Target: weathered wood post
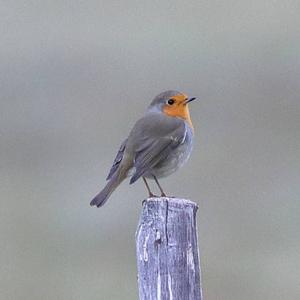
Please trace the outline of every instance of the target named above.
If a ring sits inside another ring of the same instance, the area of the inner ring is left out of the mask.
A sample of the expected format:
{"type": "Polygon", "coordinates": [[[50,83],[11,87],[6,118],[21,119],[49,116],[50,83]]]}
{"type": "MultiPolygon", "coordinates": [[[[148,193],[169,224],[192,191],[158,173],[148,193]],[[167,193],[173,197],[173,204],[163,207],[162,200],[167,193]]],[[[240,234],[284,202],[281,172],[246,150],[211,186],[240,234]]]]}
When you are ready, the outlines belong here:
{"type": "Polygon", "coordinates": [[[144,203],[142,212],[136,234],[139,295],[140,300],[202,300],[202,294],[200,278],[200,267],[198,249],[196,219],[197,205],[193,202],[188,200],[175,198],[159,197],[161,198],[148,198],[144,203]]]}

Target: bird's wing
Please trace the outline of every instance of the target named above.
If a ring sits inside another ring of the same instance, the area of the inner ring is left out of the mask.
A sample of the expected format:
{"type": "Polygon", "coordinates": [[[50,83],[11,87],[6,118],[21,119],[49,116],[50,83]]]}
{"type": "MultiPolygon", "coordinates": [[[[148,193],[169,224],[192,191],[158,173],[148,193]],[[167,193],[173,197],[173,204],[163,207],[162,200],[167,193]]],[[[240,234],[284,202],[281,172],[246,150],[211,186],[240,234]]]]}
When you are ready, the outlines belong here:
{"type": "Polygon", "coordinates": [[[118,168],[122,160],[126,146],[127,140],[127,138],[121,145],[117,154],[115,158],[112,166],[108,175],[106,179],[107,180],[111,179],[111,178],[118,168]]]}
{"type": "Polygon", "coordinates": [[[146,173],[158,164],[166,159],[170,152],[183,143],[186,137],[187,131],[185,122],[181,121],[176,123],[172,130],[171,130],[166,134],[163,135],[159,134],[154,135],[150,133],[154,132],[151,127],[149,131],[145,130],[144,134],[139,145],[136,150],[135,156],[134,163],[135,172],[131,178],[130,183],[131,184],[133,183],[146,173]]]}

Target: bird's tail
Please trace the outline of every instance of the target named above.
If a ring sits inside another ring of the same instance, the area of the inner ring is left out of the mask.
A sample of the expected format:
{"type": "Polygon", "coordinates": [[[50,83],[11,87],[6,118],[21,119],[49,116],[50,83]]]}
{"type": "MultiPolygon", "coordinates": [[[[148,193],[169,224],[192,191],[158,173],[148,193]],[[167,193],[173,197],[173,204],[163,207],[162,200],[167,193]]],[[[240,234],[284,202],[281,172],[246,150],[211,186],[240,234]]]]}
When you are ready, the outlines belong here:
{"type": "Polygon", "coordinates": [[[100,207],[104,205],[110,196],[113,192],[126,177],[127,175],[127,171],[123,170],[123,168],[119,167],[119,168],[107,183],[105,187],[96,195],[90,203],[91,206],[95,206],[100,207]]]}

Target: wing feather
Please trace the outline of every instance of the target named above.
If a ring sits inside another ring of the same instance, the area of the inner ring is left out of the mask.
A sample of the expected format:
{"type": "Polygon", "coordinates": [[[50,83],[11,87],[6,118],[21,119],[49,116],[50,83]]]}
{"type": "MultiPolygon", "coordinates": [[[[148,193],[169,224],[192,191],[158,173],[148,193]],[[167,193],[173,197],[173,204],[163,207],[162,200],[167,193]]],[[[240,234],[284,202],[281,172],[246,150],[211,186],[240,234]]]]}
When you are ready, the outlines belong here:
{"type": "Polygon", "coordinates": [[[144,145],[140,147],[140,151],[136,152],[134,163],[135,172],[131,178],[130,183],[131,184],[133,183],[146,173],[150,171],[154,167],[161,162],[166,159],[170,152],[172,151],[182,143],[183,143],[186,136],[186,126],[183,121],[179,127],[174,130],[167,135],[162,137],[147,137],[147,141],[144,145]]]}
{"type": "Polygon", "coordinates": [[[115,158],[112,166],[108,175],[106,179],[107,180],[111,179],[111,178],[118,168],[123,158],[124,152],[126,147],[127,139],[121,144],[121,145],[115,158]]]}

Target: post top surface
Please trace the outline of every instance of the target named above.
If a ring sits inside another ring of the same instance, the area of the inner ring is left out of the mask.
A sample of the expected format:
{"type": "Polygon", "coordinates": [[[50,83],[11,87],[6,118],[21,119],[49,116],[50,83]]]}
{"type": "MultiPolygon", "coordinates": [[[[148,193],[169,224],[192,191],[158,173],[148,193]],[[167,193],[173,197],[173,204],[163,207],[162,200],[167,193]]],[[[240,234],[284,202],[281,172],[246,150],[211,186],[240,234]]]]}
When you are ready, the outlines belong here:
{"type": "Polygon", "coordinates": [[[171,197],[153,197],[145,199],[145,202],[167,202],[172,205],[173,204],[177,206],[190,206],[198,208],[198,205],[194,202],[188,199],[179,198],[171,197]]]}

